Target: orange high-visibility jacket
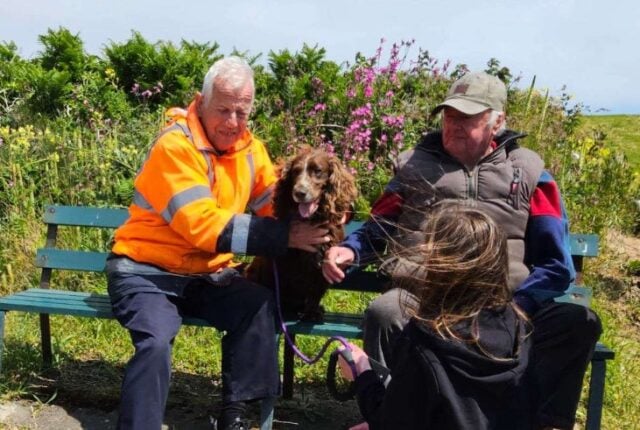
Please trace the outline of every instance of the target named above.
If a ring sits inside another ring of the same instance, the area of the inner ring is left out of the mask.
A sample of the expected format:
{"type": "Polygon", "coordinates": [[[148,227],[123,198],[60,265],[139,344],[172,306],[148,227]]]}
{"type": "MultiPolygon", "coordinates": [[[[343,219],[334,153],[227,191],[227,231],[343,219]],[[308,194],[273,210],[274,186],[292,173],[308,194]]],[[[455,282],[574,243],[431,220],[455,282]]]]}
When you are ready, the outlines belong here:
{"type": "MultiPolygon", "coordinates": [[[[171,125],[164,129],[153,145],[134,182],[134,197],[129,209],[129,218],[115,233],[113,253],[126,256],[138,262],[152,264],[174,273],[197,273],[214,272],[234,264],[232,260],[233,253],[245,253],[257,247],[249,241],[266,241],[265,236],[251,230],[270,228],[269,236],[273,240],[274,226],[253,222],[257,217],[244,213],[248,208],[261,218],[272,213],[271,199],[276,176],[264,144],[248,131],[225,154],[219,154],[208,140],[192,103],[187,110],[172,110],[179,112],[171,125]]],[[[286,238],[279,237],[272,246],[286,247],[286,238]]],[[[287,230],[280,227],[276,229],[280,233],[287,230]]]]}

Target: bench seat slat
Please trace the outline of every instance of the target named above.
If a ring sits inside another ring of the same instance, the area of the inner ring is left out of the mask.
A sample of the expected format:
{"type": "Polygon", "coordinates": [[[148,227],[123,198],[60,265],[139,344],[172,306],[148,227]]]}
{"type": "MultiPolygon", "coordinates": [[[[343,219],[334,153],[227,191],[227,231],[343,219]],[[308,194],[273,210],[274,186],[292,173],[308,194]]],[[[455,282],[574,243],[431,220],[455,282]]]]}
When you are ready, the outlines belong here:
{"type": "Polygon", "coordinates": [[[22,305],[31,304],[35,306],[41,305],[44,306],[48,305],[63,306],[85,306],[94,308],[98,308],[102,307],[107,308],[111,307],[109,300],[105,300],[97,298],[88,297],[84,299],[72,296],[58,297],[49,297],[45,296],[39,297],[31,295],[27,295],[23,296],[12,296],[0,302],[0,309],[18,304],[22,305]]]}
{"type": "Polygon", "coordinates": [[[320,336],[330,337],[333,336],[341,336],[349,338],[361,338],[362,334],[362,331],[359,326],[355,326],[346,324],[325,323],[319,324],[313,324],[301,322],[292,322],[287,324],[287,328],[288,332],[294,334],[320,336]]]}
{"type": "Polygon", "coordinates": [[[28,301],[17,301],[10,303],[2,303],[0,309],[5,310],[30,312],[52,314],[59,314],[89,317],[112,318],[111,308],[101,307],[93,307],[80,303],[74,305],[67,303],[64,304],[28,301]]]}
{"type": "Polygon", "coordinates": [[[14,296],[23,296],[46,297],[53,297],[51,298],[70,296],[78,296],[85,297],[89,296],[103,300],[109,303],[109,299],[108,295],[99,293],[94,293],[83,291],[60,290],[54,289],[32,288],[15,293],[11,296],[1,297],[0,302],[6,298],[14,296]]]}
{"type": "MultiPolygon", "coordinates": [[[[70,291],[52,290],[34,288],[16,293],[10,296],[0,298],[0,310],[9,311],[18,311],[87,317],[114,318],[111,309],[110,298],[106,295],[70,291]]],[[[291,321],[286,324],[291,333],[325,336],[339,335],[352,338],[361,337],[361,331],[360,327],[361,317],[358,315],[328,312],[325,316],[325,322],[320,324],[296,321],[291,321]]],[[[184,319],[183,325],[210,326],[208,322],[201,319],[189,317],[184,319]]]]}

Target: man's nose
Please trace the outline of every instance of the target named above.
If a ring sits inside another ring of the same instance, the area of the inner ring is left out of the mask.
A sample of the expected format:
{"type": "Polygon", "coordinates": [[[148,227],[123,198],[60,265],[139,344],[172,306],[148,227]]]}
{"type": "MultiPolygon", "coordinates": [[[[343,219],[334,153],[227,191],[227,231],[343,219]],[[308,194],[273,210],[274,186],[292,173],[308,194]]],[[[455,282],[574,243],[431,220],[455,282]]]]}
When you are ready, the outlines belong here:
{"type": "Polygon", "coordinates": [[[230,113],[226,121],[227,125],[232,127],[236,127],[238,124],[238,120],[237,115],[235,112],[231,112],[233,113],[230,113]]]}

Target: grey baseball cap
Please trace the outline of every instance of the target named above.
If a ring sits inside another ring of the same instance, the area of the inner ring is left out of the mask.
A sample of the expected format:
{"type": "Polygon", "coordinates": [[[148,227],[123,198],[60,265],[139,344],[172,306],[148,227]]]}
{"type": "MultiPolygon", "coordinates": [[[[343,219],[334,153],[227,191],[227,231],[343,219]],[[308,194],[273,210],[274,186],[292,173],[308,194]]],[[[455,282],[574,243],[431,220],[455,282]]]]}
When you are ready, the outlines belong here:
{"type": "Polygon", "coordinates": [[[432,110],[432,115],[437,113],[445,107],[448,106],[453,108],[468,115],[475,115],[488,109],[492,109],[498,111],[504,111],[507,95],[506,85],[497,77],[483,72],[474,72],[465,75],[453,83],[448,92],[445,100],[432,110]]]}

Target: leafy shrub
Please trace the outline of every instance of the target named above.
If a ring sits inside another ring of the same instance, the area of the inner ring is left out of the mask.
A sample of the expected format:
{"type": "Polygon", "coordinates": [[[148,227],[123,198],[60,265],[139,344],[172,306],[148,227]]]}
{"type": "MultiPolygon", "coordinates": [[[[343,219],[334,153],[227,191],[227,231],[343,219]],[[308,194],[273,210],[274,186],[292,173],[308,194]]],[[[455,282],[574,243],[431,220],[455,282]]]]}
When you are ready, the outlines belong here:
{"type": "Polygon", "coordinates": [[[160,41],[154,44],[149,43],[139,32],[133,32],[132,38],[122,44],[112,43],[105,49],[105,53],[120,84],[128,93],[130,100],[157,105],[184,105],[191,99],[195,90],[201,87],[203,77],[212,63],[222,56],[216,53],[219,47],[217,43],[211,44],[201,44],[193,42],[182,41],[179,48],[169,42],[160,41]]]}
{"type": "Polygon", "coordinates": [[[90,56],[86,55],[83,47],[83,43],[78,34],[74,35],[68,30],[60,27],[57,31],[49,29],[45,35],[40,35],[39,39],[44,48],[39,57],[39,61],[43,69],[48,71],[55,70],[62,72],[66,72],[70,82],[78,82],[85,68],[85,65],[92,60],[90,56]]]}

